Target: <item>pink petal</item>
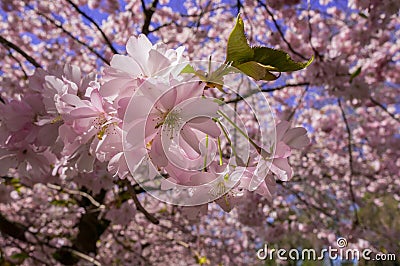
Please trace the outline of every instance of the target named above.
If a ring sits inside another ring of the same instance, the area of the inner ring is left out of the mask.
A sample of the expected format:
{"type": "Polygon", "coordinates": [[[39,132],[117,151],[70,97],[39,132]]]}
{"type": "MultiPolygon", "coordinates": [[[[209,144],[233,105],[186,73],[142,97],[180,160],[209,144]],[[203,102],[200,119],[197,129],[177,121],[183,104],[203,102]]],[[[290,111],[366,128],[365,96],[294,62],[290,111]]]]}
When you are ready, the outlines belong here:
{"type": "MultiPolygon", "coordinates": [[[[198,158],[199,156],[199,152],[195,151],[183,138],[181,134],[179,137],[179,145],[181,149],[185,152],[189,160],[193,160],[198,158]]],[[[198,148],[198,145],[197,146],[198,148]]]]}
{"type": "Polygon", "coordinates": [[[199,123],[192,123],[192,121],[190,121],[187,125],[213,137],[216,138],[221,135],[221,131],[219,127],[213,120],[208,118],[208,119],[205,120],[205,122],[199,123]]]}
{"type": "Polygon", "coordinates": [[[177,95],[177,90],[175,89],[171,89],[173,90],[170,90],[166,93],[162,95],[159,99],[159,103],[163,106],[164,110],[169,110],[170,112],[173,108],[175,104],[175,102],[177,95]]]}
{"type": "Polygon", "coordinates": [[[170,62],[168,58],[167,58],[159,52],[155,50],[150,50],[149,54],[148,67],[148,73],[145,73],[149,76],[157,75],[159,71],[164,69],[170,66],[170,62]]]}
{"type": "Polygon", "coordinates": [[[103,100],[99,93],[100,92],[96,89],[94,89],[91,93],[90,97],[92,105],[98,110],[102,112],[104,112],[103,105],[103,100]]]}
{"type": "Polygon", "coordinates": [[[198,99],[188,101],[183,104],[182,107],[182,113],[181,111],[183,121],[188,121],[194,118],[201,117],[217,117],[217,112],[219,109],[219,107],[217,103],[210,99],[200,98],[196,98],[198,99]]]}
{"type": "Polygon", "coordinates": [[[79,107],[81,108],[73,109],[70,113],[70,114],[74,119],[83,118],[91,118],[96,117],[100,114],[99,113],[98,111],[93,109],[94,108],[86,107],[79,107]]]}
{"type": "Polygon", "coordinates": [[[188,219],[193,221],[194,220],[198,219],[199,214],[202,215],[203,215],[207,214],[208,208],[208,204],[202,204],[204,205],[194,206],[183,206],[181,210],[183,215],[187,217],[188,219]]]}
{"type": "Polygon", "coordinates": [[[207,184],[217,179],[219,177],[213,173],[207,172],[199,172],[201,173],[194,174],[194,175],[190,177],[190,181],[185,185],[194,186],[199,186],[205,184],[207,184]]]}
{"type": "Polygon", "coordinates": [[[224,195],[216,200],[215,201],[225,212],[229,212],[238,204],[240,196],[239,198],[234,197],[228,193],[224,195]]]}
{"type": "Polygon", "coordinates": [[[288,145],[293,148],[300,149],[308,145],[310,142],[306,134],[307,133],[306,129],[301,127],[296,127],[298,128],[293,128],[287,131],[285,135],[282,140],[283,141],[288,145]]]}
{"type": "Polygon", "coordinates": [[[276,183],[273,177],[269,175],[265,178],[267,179],[261,183],[259,187],[255,190],[256,193],[263,196],[264,197],[268,200],[271,201],[276,190],[276,183]]]}
{"type": "Polygon", "coordinates": [[[67,64],[64,67],[64,72],[66,79],[67,79],[73,82],[78,85],[80,84],[82,76],[81,72],[79,67],[73,65],[67,64]]]}
{"type": "Polygon", "coordinates": [[[11,168],[16,168],[18,163],[16,156],[13,154],[8,154],[1,157],[0,158],[0,174],[1,176],[5,176],[8,174],[8,170],[11,168]]]}
{"type": "Polygon", "coordinates": [[[289,128],[290,127],[290,123],[286,121],[281,121],[280,123],[276,125],[276,138],[277,136],[276,142],[277,142],[281,141],[284,135],[289,128]]]}
{"type": "Polygon", "coordinates": [[[65,94],[61,96],[61,100],[66,103],[75,107],[84,107],[88,106],[84,103],[85,102],[78,97],[78,96],[71,94],[65,94]]]}
{"type": "Polygon", "coordinates": [[[144,74],[148,71],[147,70],[145,66],[147,63],[149,57],[149,53],[152,47],[152,44],[145,35],[141,34],[137,37],[133,36],[129,38],[126,47],[127,52],[137,64],[140,68],[140,72],[144,74]]]}
{"type": "Polygon", "coordinates": [[[194,150],[200,154],[201,152],[199,146],[199,139],[198,139],[196,134],[191,130],[191,128],[186,125],[182,127],[181,134],[181,135],[184,141],[194,150]]]}
{"type": "Polygon", "coordinates": [[[116,96],[121,90],[123,88],[132,80],[127,79],[117,78],[118,79],[113,79],[105,83],[100,87],[99,91],[101,96],[103,97],[107,97],[116,96]]]}
{"type": "Polygon", "coordinates": [[[135,96],[133,97],[132,97],[128,105],[128,107],[125,114],[124,121],[125,123],[129,123],[138,119],[141,119],[146,118],[147,115],[150,114],[150,109],[151,111],[152,104],[148,99],[147,97],[143,96],[135,96]]]}
{"type": "Polygon", "coordinates": [[[275,157],[284,158],[286,158],[290,156],[291,155],[291,151],[290,147],[286,145],[283,141],[280,141],[276,146],[275,157]]]}
{"type": "Polygon", "coordinates": [[[145,131],[144,127],[145,122],[146,121],[142,120],[131,125],[127,128],[126,141],[128,142],[128,146],[133,148],[142,147],[144,148],[146,144],[145,141],[145,131]]]}
{"type": "Polygon", "coordinates": [[[168,162],[168,160],[164,152],[161,140],[161,138],[160,134],[157,134],[153,141],[151,148],[150,155],[152,161],[155,165],[159,167],[163,167],[167,166],[168,162]]]}
{"type": "Polygon", "coordinates": [[[76,163],[76,166],[79,172],[84,172],[88,173],[93,171],[93,167],[95,159],[95,157],[90,155],[88,152],[87,150],[83,151],[76,163]]]}
{"type": "Polygon", "coordinates": [[[61,80],[53,76],[46,76],[45,79],[45,83],[47,88],[54,90],[53,94],[57,93],[61,93],[63,90],[64,82],[61,80]]]}
{"type": "Polygon", "coordinates": [[[128,56],[120,55],[114,55],[110,63],[110,65],[114,68],[121,70],[135,77],[141,73],[142,73],[140,66],[135,61],[135,60],[128,56]]]}
{"type": "Polygon", "coordinates": [[[291,179],[293,173],[292,170],[291,166],[288,164],[288,160],[285,158],[275,158],[272,163],[271,166],[270,170],[281,180],[283,181],[287,181],[290,179],[291,179]]]}

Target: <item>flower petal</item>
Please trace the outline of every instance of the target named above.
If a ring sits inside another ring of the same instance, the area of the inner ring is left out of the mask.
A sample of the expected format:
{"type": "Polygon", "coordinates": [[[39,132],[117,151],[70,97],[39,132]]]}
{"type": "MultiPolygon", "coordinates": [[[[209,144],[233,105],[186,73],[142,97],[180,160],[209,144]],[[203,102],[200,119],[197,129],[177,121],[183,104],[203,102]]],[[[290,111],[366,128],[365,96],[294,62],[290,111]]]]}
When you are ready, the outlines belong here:
{"type": "Polygon", "coordinates": [[[195,120],[196,119],[192,119],[192,120],[187,123],[191,128],[194,128],[206,134],[215,138],[218,138],[216,137],[220,136],[221,132],[220,128],[217,125],[212,119],[206,119],[204,122],[200,123],[192,123],[193,120],[195,120]]]}
{"type": "Polygon", "coordinates": [[[270,169],[280,180],[284,181],[288,181],[292,177],[293,173],[291,166],[288,164],[288,160],[285,158],[275,158],[272,163],[270,169]]]}
{"type": "Polygon", "coordinates": [[[112,67],[130,74],[133,77],[135,77],[142,73],[141,69],[137,62],[135,60],[128,56],[120,55],[114,55],[111,60],[110,64],[112,67]]]}
{"type": "Polygon", "coordinates": [[[298,128],[293,128],[288,130],[282,139],[286,144],[293,148],[300,149],[308,145],[310,142],[306,134],[307,133],[306,129],[301,127],[296,127],[298,128]]]}
{"type": "Polygon", "coordinates": [[[276,125],[276,142],[277,142],[281,141],[285,133],[286,133],[290,126],[290,123],[287,121],[282,121],[276,125]]]}

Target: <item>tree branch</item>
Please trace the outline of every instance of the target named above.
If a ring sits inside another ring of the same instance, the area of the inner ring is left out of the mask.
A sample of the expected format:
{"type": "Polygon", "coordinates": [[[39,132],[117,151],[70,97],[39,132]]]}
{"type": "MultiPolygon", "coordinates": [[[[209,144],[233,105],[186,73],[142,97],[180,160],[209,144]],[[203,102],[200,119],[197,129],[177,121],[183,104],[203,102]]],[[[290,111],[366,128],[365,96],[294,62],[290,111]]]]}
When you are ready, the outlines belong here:
{"type": "Polygon", "coordinates": [[[258,3],[262,6],[264,7],[267,12],[271,17],[273,22],[279,33],[282,39],[286,44],[291,52],[295,54],[301,58],[305,60],[309,60],[306,57],[294,50],[290,43],[287,41],[281,28],[275,18],[273,14],[266,4],[265,4],[259,0],[258,3]]]}
{"type": "Polygon", "coordinates": [[[9,221],[9,220],[0,213],[0,232],[3,234],[22,241],[26,241],[25,233],[28,229],[24,226],[21,224],[14,222],[9,221]]]}
{"type": "Polygon", "coordinates": [[[277,181],[277,185],[278,184],[285,189],[290,192],[300,201],[306,205],[306,206],[311,207],[329,217],[333,219],[331,214],[330,214],[324,209],[318,206],[311,203],[304,199],[299,195],[297,191],[295,191],[292,189],[284,185],[284,182],[281,182],[277,181]]]}
{"type": "Polygon", "coordinates": [[[126,180],[125,183],[127,186],[128,191],[132,198],[136,206],[137,210],[138,210],[143,213],[148,220],[152,223],[155,224],[159,224],[159,220],[156,218],[145,209],[140,202],[138,198],[135,190],[128,180],[126,180]]]}
{"type": "Polygon", "coordinates": [[[154,0],[151,5],[151,7],[147,8],[145,3],[144,0],[141,0],[142,6],[143,11],[145,16],[144,23],[141,30],[142,34],[146,35],[146,36],[150,33],[149,29],[151,22],[152,17],[155,11],[158,4],[159,0],[154,0]]]}
{"type": "Polygon", "coordinates": [[[28,75],[24,69],[24,68],[20,60],[13,55],[11,49],[8,49],[9,53],[9,55],[12,59],[16,61],[24,75],[25,79],[28,79],[28,75]]]}
{"type": "Polygon", "coordinates": [[[291,87],[306,86],[311,85],[307,82],[301,82],[303,83],[291,84],[287,84],[277,87],[273,88],[269,88],[258,90],[254,90],[243,96],[239,95],[237,95],[238,97],[234,99],[226,101],[225,103],[227,104],[231,103],[235,103],[245,99],[251,96],[260,92],[271,92],[280,90],[291,87]]]}
{"type": "Polygon", "coordinates": [[[304,97],[307,92],[309,88],[307,84],[307,86],[306,89],[303,91],[296,106],[290,114],[287,120],[290,121],[293,117],[294,116],[297,109],[299,108],[303,101],[304,97]]]}
{"type": "Polygon", "coordinates": [[[75,3],[70,0],[65,0],[72,5],[75,10],[85,18],[89,20],[98,30],[99,31],[106,42],[108,46],[114,54],[118,54],[117,50],[114,47],[109,39],[99,25],[95,22],[93,18],[89,16],[78,7],[75,3]]]}
{"type": "Polygon", "coordinates": [[[20,54],[28,61],[37,68],[42,68],[42,67],[35,59],[30,56],[24,51],[19,47],[13,43],[9,41],[0,35],[0,42],[3,46],[8,47],[14,50],[20,54]]]}
{"type": "Polygon", "coordinates": [[[344,121],[348,137],[348,149],[349,161],[350,171],[349,188],[351,199],[353,203],[354,213],[354,225],[359,225],[360,221],[358,215],[358,213],[356,207],[356,200],[353,188],[352,182],[354,174],[353,160],[352,147],[352,137],[351,132],[347,118],[345,113],[340,99],[338,99],[338,104],[340,108],[343,120],[344,121]]]}
{"type": "Polygon", "coordinates": [[[89,200],[91,204],[100,209],[105,209],[105,206],[94,199],[92,196],[85,192],[78,190],[73,190],[61,187],[61,186],[56,185],[48,183],[47,186],[52,189],[56,190],[60,192],[63,192],[74,195],[78,195],[84,197],[89,200]]]}
{"type": "Polygon", "coordinates": [[[395,116],[396,115],[388,111],[386,107],[382,104],[377,101],[371,97],[370,98],[371,102],[378,106],[379,107],[386,113],[395,120],[400,123],[400,119],[395,116]]]}
{"type": "Polygon", "coordinates": [[[66,30],[60,22],[55,20],[40,12],[36,10],[31,6],[27,5],[39,15],[43,17],[52,24],[56,27],[60,29],[67,35],[72,39],[83,46],[90,50],[93,53],[100,59],[107,64],[109,64],[108,60],[107,60],[90,46],[71,34],[70,32],[66,30]]]}

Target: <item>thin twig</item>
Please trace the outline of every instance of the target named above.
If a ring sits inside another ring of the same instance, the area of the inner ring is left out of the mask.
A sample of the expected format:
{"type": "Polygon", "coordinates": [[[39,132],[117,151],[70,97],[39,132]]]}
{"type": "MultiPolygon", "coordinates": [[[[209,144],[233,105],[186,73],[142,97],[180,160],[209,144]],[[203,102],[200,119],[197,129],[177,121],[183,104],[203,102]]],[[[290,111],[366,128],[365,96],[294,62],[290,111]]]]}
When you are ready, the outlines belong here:
{"type": "Polygon", "coordinates": [[[28,61],[33,65],[38,68],[42,68],[42,67],[35,59],[30,56],[18,46],[15,44],[9,41],[0,35],[0,42],[3,46],[8,47],[14,50],[23,56],[28,61]]]}
{"type": "Polygon", "coordinates": [[[97,266],[101,266],[102,264],[100,262],[93,258],[83,253],[71,248],[65,248],[69,251],[74,255],[75,255],[91,263],[92,263],[97,266]]]}
{"type": "Polygon", "coordinates": [[[152,223],[155,224],[159,224],[159,220],[156,218],[146,210],[140,202],[137,196],[136,192],[134,188],[130,183],[131,182],[127,181],[125,183],[127,186],[128,191],[132,198],[136,206],[137,210],[138,210],[143,213],[148,220],[152,223]]]}
{"type": "Polygon", "coordinates": [[[307,201],[300,196],[297,192],[288,187],[284,185],[284,182],[277,182],[280,186],[292,193],[297,199],[306,205],[306,206],[311,207],[329,217],[333,219],[331,215],[324,209],[307,201]]]}
{"type": "Polygon", "coordinates": [[[100,209],[105,209],[105,206],[94,199],[92,196],[85,192],[77,190],[73,190],[65,188],[62,187],[57,185],[52,184],[48,183],[47,186],[52,189],[56,190],[60,192],[64,192],[69,194],[78,195],[84,197],[90,201],[94,206],[100,209]]]}
{"type": "Polygon", "coordinates": [[[63,31],[68,36],[75,41],[88,49],[93,53],[100,59],[107,64],[109,64],[108,60],[106,59],[100,54],[92,47],[82,41],[76,37],[72,35],[69,31],[66,30],[60,22],[55,20],[40,12],[36,10],[31,6],[28,5],[28,8],[29,7],[33,10],[39,15],[43,17],[52,24],[63,31]]]}
{"type": "Polygon", "coordinates": [[[99,31],[106,42],[108,46],[114,54],[118,54],[117,50],[116,50],[111,42],[99,25],[95,22],[93,18],[89,16],[78,7],[75,3],[70,0],[65,0],[72,5],[75,10],[85,18],[89,20],[98,30],[99,31]]]}
{"type": "Polygon", "coordinates": [[[305,89],[302,93],[296,106],[290,114],[287,120],[290,121],[293,117],[295,114],[295,113],[302,103],[305,95],[307,92],[309,88],[308,84],[305,89]]]}
{"type": "Polygon", "coordinates": [[[386,113],[395,120],[400,123],[400,119],[395,116],[396,115],[388,111],[386,107],[382,104],[377,101],[371,97],[370,98],[371,102],[378,106],[379,107],[386,113]]]}
{"type": "Polygon", "coordinates": [[[243,96],[239,95],[237,95],[238,97],[234,99],[226,101],[225,103],[234,103],[242,100],[260,92],[271,92],[281,90],[286,88],[293,87],[306,86],[310,84],[307,82],[301,82],[303,83],[291,84],[286,84],[278,87],[262,89],[260,90],[254,90],[243,96]]]}
{"type": "Polygon", "coordinates": [[[286,44],[291,52],[295,54],[301,58],[305,60],[309,60],[306,57],[294,50],[290,43],[287,41],[281,28],[275,18],[273,14],[266,4],[265,4],[259,0],[258,3],[262,6],[264,7],[267,12],[271,17],[273,22],[279,33],[282,39],[286,44]]]}
{"type": "Polygon", "coordinates": [[[313,35],[312,26],[310,21],[311,19],[310,13],[311,5],[309,1],[307,12],[308,18],[308,23],[309,33],[308,37],[309,39],[309,43],[316,56],[322,59],[322,57],[316,49],[312,43],[312,33],[313,35]]]}
{"type": "Polygon", "coordinates": [[[348,149],[349,161],[350,173],[349,184],[349,188],[351,199],[353,203],[354,215],[354,225],[359,225],[360,221],[358,215],[358,213],[356,207],[356,200],[354,192],[352,183],[354,172],[353,162],[352,145],[352,137],[350,127],[340,99],[338,99],[338,104],[340,108],[343,120],[344,121],[348,137],[348,149]]]}
{"type": "Polygon", "coordinates": [[[12,53],[11,49],[7,49],[9,50],[9,56],[16,61],[24,75],[25,79],[28,79],[28,75],[24,69],[23,65],[22,64],[12,53]]]}

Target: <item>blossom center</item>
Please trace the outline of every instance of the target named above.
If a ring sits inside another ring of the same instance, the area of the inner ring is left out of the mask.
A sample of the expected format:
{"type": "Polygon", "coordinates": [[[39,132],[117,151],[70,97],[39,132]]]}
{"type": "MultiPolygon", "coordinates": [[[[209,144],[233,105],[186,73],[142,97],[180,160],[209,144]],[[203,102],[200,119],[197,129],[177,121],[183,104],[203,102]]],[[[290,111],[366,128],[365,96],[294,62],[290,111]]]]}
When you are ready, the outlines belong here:
{"type": "Polygon", "coordinates": [[[177,131],[181,125],[182,124],[182,120],[181,111],[179,108],[176,108],[171,111],[167,112],[164,113],[162,119],[163,121],[157,126],[163,125],[163,130],[168,133],[171,137],[172,139],[174,131],[177,131]]]}

